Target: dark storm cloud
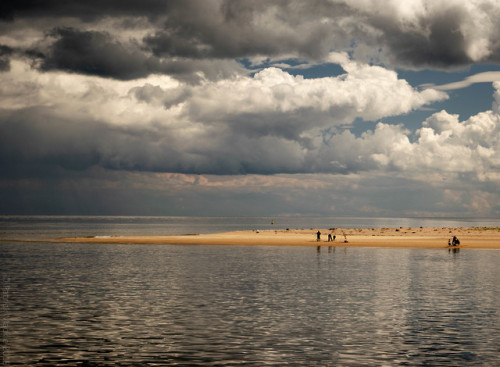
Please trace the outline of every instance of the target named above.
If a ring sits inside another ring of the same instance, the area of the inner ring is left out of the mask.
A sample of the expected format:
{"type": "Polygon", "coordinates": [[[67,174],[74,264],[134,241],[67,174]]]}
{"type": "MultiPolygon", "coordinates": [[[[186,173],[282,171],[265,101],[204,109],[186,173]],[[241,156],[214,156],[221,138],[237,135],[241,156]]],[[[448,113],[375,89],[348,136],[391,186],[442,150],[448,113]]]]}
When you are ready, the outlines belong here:
{"type": "Polygon", "coordinates": [[[456,8],[428,16],[419,20],[420,28],[402,28],[399,20],[389,16],[368,18],[367,21],[383,33],[376,41],[380,45],[386,45],[390,51],[389,56],[397,66],[441,68],[452,66],[461,66],[470,64],[474,61],[467,55],[467,45],[463,33],[459,30],[467,15],[463,9],[456,8]]]}
{"type": "Polygon", "coordinates": [[[4,71],[8,71],[10,68],[10,57],[13,53],[13,49],[7,46],[1,45],[0,46],[0,72],[4,71]]]}
{"type": "Polygon", "coordinates": [[[48,17],[52,18],[65,17],[74,17],[89,21],[100,18],[111,16],[121,16],[125,15],[136,16],[146,16],[155,17],[159,14],[163,14],[175,1],[139,0],[88,0],[84,1],[76,0],[3,0],[0,3],[0,19],[10,21],[19,18],[31,18],[48,17]]]}
{"type": "Polygon", "coordinates": [[[136,0],[74,1],[60,1],[52,0],[26,1],[3,1],[1,11],[4,19],[47,19],[32,26],[57,28],[51,33],[56,39],[42,64],[45,70],[58,69],[120,79],[133,79],[154,72],[168,74],[191,81],[196,79],[196,72],[203,72],[209,80],[233,75],[213,66],[216,61],[258,57],[298,57],[311,60],[321,60],[333,51],[347,51],[367,60],[403,68],[434,68],[443,69],[468,65],[474,61],[499,62],[500,42],[494,1],[481,7],[458,2],[451,4],[437,2],[425,7],[418,3],[413,4],[417,11],[408,5],[372,0],[362,6],[357,2],[279,0],[271,2],[262,0],[200,0],[140,1],[136,0]],[[148,20],[146,30],[132,42],[125,44],[113,33],[121,30],[95,31],[96,22],[122,17],[119,27],[133,29],[134,19],[141,17],[148,20]],[[81,21],[71,29],[59,27],[58,20],[73,17],[81,21]],[[406,20],[399,15],[403,6],[412,9],[406,20]],[[493,28],[478,29],[490,23],[493,28]]]}
{"type": "MultiPolygon", "coordinates": [[[[135,0],[71,1],[49,0],[33,1],[22,0],[18,1],[3,1],[0,14],[5,21],[26,18],[53,18],[73,17],[89,22],[108,17],[125,16],[133,17],[145,16],[155,23],[161,19],[166,19],[156,31],[144,40],[159,55],[164,55],[194,58],[229,58],[259,55],[277,55],[296,51],[305,56],[321,56],[330,50],[335,39],[340,39],[341,28],[334,24],[324,25],[318,21],[318,16],[326,17],[352,13],[347,5],[318,0],[312,0],[307,2],[283,0],[272,2],[261,0],[230,1],[218,0],[187,0],[149,1],[135,0]],[[277,32],[276,26],[284,29],[277,32]]],[[[345,40],[341,40],[345,46],[345,40]]]]}
{"type": "Polygon", "coordinates": [[[180,56],[194,58],[212,57],[221,58],[240,58],[262,55],[273,56],[291,53],[301,57],[318,58],[324,56],[332,49],[346,47],[348,43],[348,37],[339,25],[332,23],[323,23],[318,21],[318,17],[330,17],[334,18],[352,13],[346,5],[320,1],[297,2],[293,1],[280,1],[270,3],[266,1],[234,1],[212,2],[188,1],[170,10],[162,29],[144,39],[145,43],[150,46],[155,54],[163,56],[180,56]]]}
{"type": "Polygon", "coordinates": [[[47,176],[55,174],[62,169],[77,170],[83,170],[99,162],[98,152],[86,143],[92,135],[97,139],[102,135],[102,131],[93,123],[80,124],[76,123],[68,125],[43,108],[28,108],[13,112],[1,111],[0,116],[0,166],[4,177],[47,176]]]}
{"type": "Polygon", "coordinates": [[[0,116],[0,164],[5,177],[25,177],[56,174],[66,170],[71,171],[85,170],[94,166],[98,166],[112,169],[136,171],[158,171],[164,169],[174,171],[182,153],[177,149],[173,150],[174,144],[170,139],[168,131],[160,134],[156,127],[146,128],[123,127],[115,126],[89,119],[84,120],[70,119],[47,108],[38,107],[25,109],[9,113],[4,111],[0,116]]]}
{"type": "Polygon", "coordinates": [[[118,42],[113,40],[109,34],[103,32],[81,31],[71,28],[60,28],[54,30],[50,35],[56,39],[47,55],[43,58],[41,65],[42,70],[60,70],[120,79],[132,79],[146,76],[152,72],[159,69],[158,61],[147,57],[141,52],[128,49],[118,42]]]}
{"type": "Polygon", "coordinates": [[[211,80],[228,77],[237,73],[243,73],[243,68],[235,61],[228,60],[216,63],[211,60],[161,60],[153,56],[149,56],[134,43],[125,45],[114,39],[109,33],[93,31],[82,31],[72,28],[56,28],[50,32],[49,38],[56,39],[47,50],[27,50],[26,55],[38,61],[41,70],[62,70],[70,72],[124,80],[129,80],[144,77],[154,73],[170,74],[178,79],[188,82],[197,82],[201,77],[195,73],[202,70],[204,78],[211,80]]]}
{"type": "Polygon", "coordinates": [[[0,169],[4,178],[43,177],[58,176],[67,171],[79,171],[97,167],[115,170],[161,172],[228,174],[253,173],[295,172],[303,169],[299,161],[294,161],[293,154],[294,143],[288,144],[272,139],[267,142],[242,136],[236,137],[221,131],[205,133],[195,139],[186,140],[176,130],[153,125],[146,127],[120,127],[92,120],[69,120],[47,108],[38,107],[9,112],[4,111],[0,112],[0,169]]]}

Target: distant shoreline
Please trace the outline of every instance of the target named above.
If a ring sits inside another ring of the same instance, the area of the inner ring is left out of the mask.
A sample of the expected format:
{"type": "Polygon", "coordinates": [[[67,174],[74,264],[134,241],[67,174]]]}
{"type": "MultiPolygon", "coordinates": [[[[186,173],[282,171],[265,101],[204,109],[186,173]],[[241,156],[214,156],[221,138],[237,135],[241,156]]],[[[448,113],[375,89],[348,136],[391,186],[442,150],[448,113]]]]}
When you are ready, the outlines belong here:
{"type": "Polygon", "coordinates": [[[251,230],[209,234],[195,234],[156,236],[95,236],[62,238],[34,239],[29,241],[57,243],[92,243],[115,244],[166,244],[189,245],[257,245],[280,246],[330,246],[361,247],[403,247],[426,248],[448,248],[448,242],[454,235],[460,239],[460,248],[500,249],[500,227],[445,227],[441,228],[427,227],[414,228],[408,227],[400,227],[398,228],[352,228],[320,229],[321,239],[317,241],[316,234],[318,229],[304,229],[251,230]],[[334,241],[328,242],[328,233],[336,236],[334,241]]]}

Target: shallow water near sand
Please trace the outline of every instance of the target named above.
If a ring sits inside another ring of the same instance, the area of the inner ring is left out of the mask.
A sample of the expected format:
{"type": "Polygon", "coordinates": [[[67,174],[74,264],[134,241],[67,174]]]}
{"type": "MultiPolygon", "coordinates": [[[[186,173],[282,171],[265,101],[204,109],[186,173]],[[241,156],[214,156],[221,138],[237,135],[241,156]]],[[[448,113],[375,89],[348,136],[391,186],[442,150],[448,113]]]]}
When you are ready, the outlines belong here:
{"type": "Polygon", "coordinates": [[[500,362],[500,250],[397,249],[379,248],[322,248],[320,252],[311,247],[48,244],[33,242],[0,242],[0,266],[2,277],[2,363],[14,366],[231,366],[302,365],[335,366],[412,365],[497,366],[500,362]]]}
{"type": "Polygon", "coordinates": [[[366,228],[431,227],[476,227],[481,226],[500,227],[500,219],[454,218],[381,218],[302,216],[276,217],[157,217],[77,216],[0,216],[0,239],[23,239],[65,237],[104,236],[148,236],[167,235],[204,234],[242,230],[271,229],[284,229],[289,228],[298,229],[321,228],[366,228]]]}

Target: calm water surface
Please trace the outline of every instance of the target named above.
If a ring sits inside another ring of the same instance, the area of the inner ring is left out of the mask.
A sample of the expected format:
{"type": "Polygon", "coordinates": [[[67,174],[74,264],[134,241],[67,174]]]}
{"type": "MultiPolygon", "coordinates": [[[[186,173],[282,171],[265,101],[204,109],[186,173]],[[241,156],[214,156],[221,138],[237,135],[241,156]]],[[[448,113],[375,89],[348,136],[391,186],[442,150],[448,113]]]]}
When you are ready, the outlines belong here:
{"type": "Polygon", "coordinates": [[[481,226],[500,227],[500,219],[434,218],[381,218],[297,216],[283,217],[151,217],[84,216],[0,216],[0,239],[34,239],[57,237],[95,236],[160,235],[203,234],[241,230],[270,229],[278,229],[293,228],[297,229],[320,228],[376,228],[421,227],[468,227],[481,226]]]}
{"type": "Polygon", "coordinates": [[[334,248],[330,252],[325,246],[320,253],[310,247],[130,245],[78,244],[53,244],[0,242],[2,279],[3,363],[14,366],[282,366],[380,366],[415,365],[500,366],[500,250],[462,250],[453,253],[445,249],[334,248]]]}

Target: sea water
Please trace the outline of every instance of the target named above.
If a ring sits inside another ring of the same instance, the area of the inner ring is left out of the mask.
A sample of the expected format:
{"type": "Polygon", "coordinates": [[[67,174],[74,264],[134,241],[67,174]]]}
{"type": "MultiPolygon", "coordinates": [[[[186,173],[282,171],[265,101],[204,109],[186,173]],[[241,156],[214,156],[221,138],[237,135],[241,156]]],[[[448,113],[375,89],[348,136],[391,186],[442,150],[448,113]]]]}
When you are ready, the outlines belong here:
{"type": "Polygon", "coordinates": [[[300,216],[278,217],[182,217],[112,216],[0,216],[0,238],[27,239],[86,236],[146,236],[196,234],[205,234],[241,230],[272,229],[363,228],[434,227],[470,227],[477,226],[500,227],[500,219],[432,218],[383,218],[300,216]]]}
{"type": "MultiPolygon", "coordinates": [[[[413,249],[325,247],[319,252],[313,247],[65,244],[1,241],[0,246],[0,266],[2,278],[2,365],[21,366],[291,366],[387,366],[410,365],[498,366],[500,362],[500,250],[413,249]]],[[[1,226],[5,240],[14,234],[27,233],[25,238],[48,234],[104,235],[143,234],[141,227],[149,234],[205,232],[270,225],[268,218],[254,218],[248,221],[235,219],[198,219],[191,222],[187,219],[140,220],[129,218],[38,218],[9,219],[1,226]]],[[[327,227],[319,220],[294,227],[327,227]]]]}

